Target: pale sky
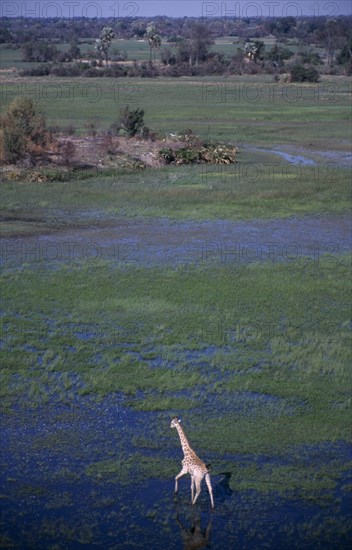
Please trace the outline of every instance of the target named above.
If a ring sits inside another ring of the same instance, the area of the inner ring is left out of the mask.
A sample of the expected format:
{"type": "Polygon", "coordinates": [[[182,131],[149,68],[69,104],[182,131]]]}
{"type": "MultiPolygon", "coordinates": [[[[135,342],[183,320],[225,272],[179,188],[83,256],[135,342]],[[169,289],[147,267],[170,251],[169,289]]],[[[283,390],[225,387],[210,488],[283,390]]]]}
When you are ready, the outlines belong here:
{"type": "Polygon", "coordinates": [[[173,17],[231,17],[242,18],[250,16],[296,16],[304,15],[333,17],[352,13],[352,2],[348,0],[296,0],[292,1],[288,0],[233,0],[229,1],[223,0],[133,0],[56,0],[3,0],[0,7],[1,17],[11,17],[15,16],[30,17],[111,17],[120,18],[128,16],[141,17],[152,17],[158,15],[167,15],[173,17]]]}

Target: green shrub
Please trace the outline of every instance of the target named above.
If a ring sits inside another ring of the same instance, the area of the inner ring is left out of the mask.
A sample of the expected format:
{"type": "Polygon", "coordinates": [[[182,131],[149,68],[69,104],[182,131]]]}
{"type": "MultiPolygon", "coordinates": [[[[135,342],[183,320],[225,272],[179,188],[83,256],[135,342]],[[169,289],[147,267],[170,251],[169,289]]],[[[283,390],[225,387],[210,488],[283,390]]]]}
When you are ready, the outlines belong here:
{"type": "Polygon", "coordinates": [[[132,137],[139,133],[145,125],[144,120],[144,110],[138,108],[134,110],[130,110],[128,104],[126,107],[120,110],[119,119],[119,125],[122,130],[130,137],[132,137]]]}
{"type": "Polygon", "coordinates": [[[224,145],[218,145],[214,146],[208,145],[210,146],[203,147],[200,151],[200,158],[206,162],[217,164],[228,164],[237,163],[236,158],[237,150],[235,147],[224,145]]]}
{"type": "Polygon", "coordinates": [[[175,156],[176,156],[175,160],[176,164],[188,164],[193,163],[199,161],[200,156],[199,155],[199,151],[193,148],[186,148],[186,147],[175,151],[175,156]]]}
{"type": "Polygon", "coordinates": [[[160,155],[162,159],[164,159],[167,164],[169,164],[175,161],[175,152],[170,148],[163,148],[159,151],[159,155],[160,155]]]}
{"type": "Polygon", "coordinates": [[[300,64],[292,65],[290,72],[290,76],[291,82],[317,82],[320,76],[318,71],[315,67],[311,66],[306,67],[306,66],[300,64]]]}
{"type": "Polygon", "coordinates": [[[49,139],[44,116],[39,111],[32,99],[21,97],[17,97],[9,106],[1,119],[2,138],[1,143],[2,148],[1,157],[4,162],[15,163],[29,155],[32,159],[44,153],[44,147],[49,139]]]}
{"type": "Polygon", "coordinates": [[[216,164],[228,164],[237,163],[236,158],[237,150],[235,147],[224,145],[216,145],[208,144],[201,147],[185,147],[180,149],[164,148],[159,151],[159,155],[164,159],[167,164],[173,163],[178,164],[189,164],[199,162],[204,162],[216,164]]]}

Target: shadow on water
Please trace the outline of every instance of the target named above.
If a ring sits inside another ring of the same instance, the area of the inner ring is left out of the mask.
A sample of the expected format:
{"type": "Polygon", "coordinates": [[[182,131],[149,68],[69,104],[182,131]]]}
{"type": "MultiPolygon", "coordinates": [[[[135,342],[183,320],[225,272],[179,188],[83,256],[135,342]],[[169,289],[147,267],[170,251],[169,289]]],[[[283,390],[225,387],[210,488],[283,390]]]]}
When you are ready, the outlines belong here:
{"type": "Polygon", "coordinates": [[[222,500],[222,502],[233,495],[233,491],[231,488],[229,483],[231,478],[232,474],[231,472],[225,472],[218,475],[220,475],[225,476],[215,485],[214,490],[214,495],[218,502],[222,500]]]}

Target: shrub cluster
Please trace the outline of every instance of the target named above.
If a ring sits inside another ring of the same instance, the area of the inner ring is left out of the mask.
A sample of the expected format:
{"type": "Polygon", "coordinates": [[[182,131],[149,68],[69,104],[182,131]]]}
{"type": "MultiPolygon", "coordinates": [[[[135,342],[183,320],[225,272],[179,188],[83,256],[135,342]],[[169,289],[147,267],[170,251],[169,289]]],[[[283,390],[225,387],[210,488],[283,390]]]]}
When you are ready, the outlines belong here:
{"type": "Polygon", "coordinates": [[[177,149],[173,149],[172,147],[162,148],[159,152],[159,154],[166,164],[174,164],[178,165],[183,164],[202,163],[225,164],[232,164],[237,162],[236,158],[237,148],[225,145],[205,145],[198,147],[194,145],[177,149]]]}
{"type": "Polygon", "coordinates": [[[291,82],[318,82],[320,77],[319,71],[313,66],[307,66],[300,64],[296,64],[291,67],[290,72],[290,78],[291,82]]]}
{"type": "Polygon", "coordinates": [[[27,158],[33,164],[36,159],[44,154],[45,147],[49,139],[44,116],[40,113],[38,108],[31,98],[17,97],[10,105],[0,121],[1,137],[0,143],[1,147],[1,158],[3,162],[14,163],[27,158]]]}
{"type": "Polygon", "coordinates": [[[128,105],[120,110],[120,111],[118,120],[114,121],[110,127],[108,132],[112,135],[117,135],[124,134],[129,137],[133,137],[137,135],[142,136],[140,137],[148,138],[150,132],[149,128],[145,125],[144,118],[145,113],[143,109],[139,109],[131,110],[128,105]]]}
{"type": "MultiPolygon", "coordinates": [[[[45,119],[32,99],[18,97],[10,105],[1,119],[0,133],[1,159],[3,163],[16,164],[28,159],[27,165],[32,166],[49,163],[40,161],[48,161],[50,153],[56,164],[66,168],[76,166],[77,151],[75,142],[68,138],[57,140],[52,135],[58,128],[47,129],[45,119]]],[[[203,142],[195,135],[190,128],[177,134],[170,134],[168,141],[172,145],[159,150],[159,157],[167,164],[181,164],[204,163],[226,164],[235,163],[237,150],[235,147],[203,142]]],[[[120,110],[118,119],[113,123],[100,144],[100,153],[115,158],[119,151],[119,140],[116,136],[138,137],[150,141],[155,140],[157,136],[144,124],[144,110],[139,108],[132,110],[128,105],[120,110]]],[[[127,154],[118,159],[119,166],[128,169],[139,170],[145,167],[144,161],[127,154]]],[[[94,139],[97,134],[97,123],[94,119],[86,124],[86,129],[94,139]]],[[[66,135],[73,135],[76,129],[72,124],[66,128],[66,135]]],[[[43,180],[47,182],[47,174],[43,180]]]]}

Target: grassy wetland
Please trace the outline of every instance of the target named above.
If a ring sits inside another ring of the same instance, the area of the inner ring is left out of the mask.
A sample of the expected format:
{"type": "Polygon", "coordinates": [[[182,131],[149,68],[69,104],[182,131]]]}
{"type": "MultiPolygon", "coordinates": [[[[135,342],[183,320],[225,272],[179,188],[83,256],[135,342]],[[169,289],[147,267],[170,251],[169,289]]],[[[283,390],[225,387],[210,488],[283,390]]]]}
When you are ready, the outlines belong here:
{"type": "Polygon", "coordinates": [[[348,517],[351,494],[351,376],[350,192],[348,157],[350,78],[325,76],[319,84],[281,85],[262,75],[250,77],[123,80],[51,79],[45,84],[34,79],[4,77],[3,96],[9,103],[19,86],[36,86],[40,103],[50,125],[74,123],[80,136],[89,117],[98,119],[101,131],[107,128],[120,105],[133,101],[145,109],[148,125],[157,132],[173,132],[190,127],[199,135],[239,146],[238,163],[232,166],[171,166],[134,171],[116,168],[109,172],[69,173],[67,181],[32,182],[19,178],[2,182],[1,322],[3,335],[1,380],[3,469],[2,480],[2,546],[7,547],[75,548],[100,544],[107,548],[153,548],[181,549],[182,531],[176,518],[191,526],[198,518],[204,530],[211,522],[212,548],[348,548],[351,540],[348,517]],[[190,442],[203,460],[210,462],[216,509],[211,516],[205,484],[196,511],[190,505],[189,479],[181,479],[178,504],[173,503],[174,477],[181,468],[182,453],[177,436],[169,427],[172,415],[180,415],[190,442]]]}

